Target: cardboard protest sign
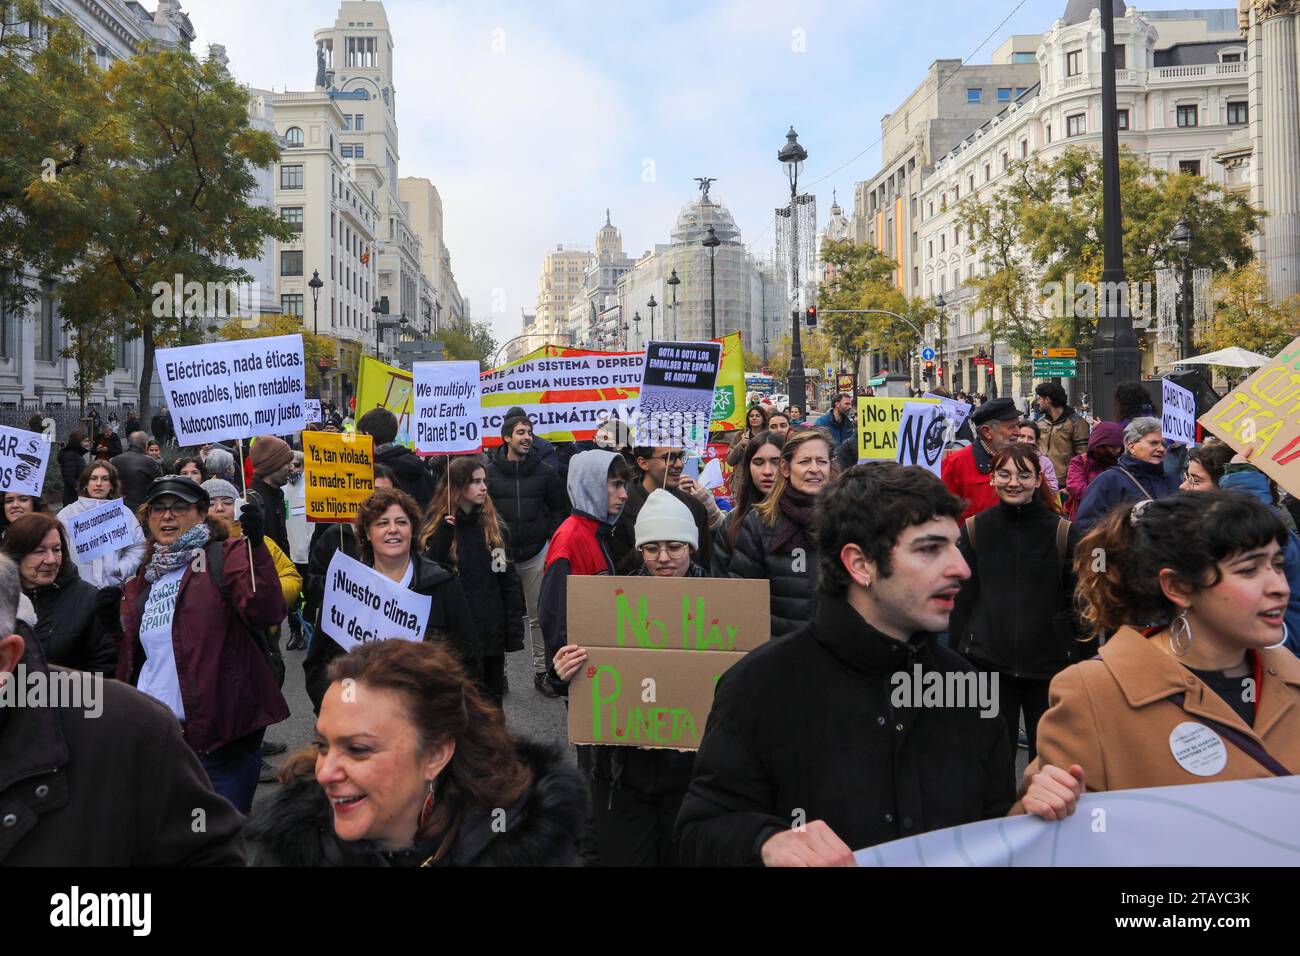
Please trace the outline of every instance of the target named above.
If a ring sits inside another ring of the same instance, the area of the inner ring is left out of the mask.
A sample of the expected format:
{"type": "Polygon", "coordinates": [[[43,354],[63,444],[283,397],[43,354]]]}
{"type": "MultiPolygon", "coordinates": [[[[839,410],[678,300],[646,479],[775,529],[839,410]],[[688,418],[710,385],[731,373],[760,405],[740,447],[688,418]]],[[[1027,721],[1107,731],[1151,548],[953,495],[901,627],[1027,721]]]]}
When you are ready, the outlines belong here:
{"type": "Polygon", "coordinates": [[[354,520],[361,504],[374,490],[373,438],[368,435],[303,431],[305,501],[307,521],[316,522],[350,522],[354,520]]]}
{"type": "Polygon", "coordinates": [[[1192,392],[1166,378],[1162,382],[1162,435],[1167,440],[1186,445],[1194,445],[1196,441],[1196,407],[1195,398],[1192,392]]]}
{"type": "Polygon", "coordinates": [[[1200,418],[1199,423],[1243,454],[1250,445],[1255,447],[1250,461],[1291,494],[1300,494],[1300,337],[1287,346],[1273,359],[1250,376],[1200,418]]]}
{"type": "Polygon", "coordinates": [[[347,651],[362,643],[397,638],[416,641],[423,640],[431,609],[432,596],[418,594],[349,557],[341,549],[335,553],[327,571],[321,618],[322,630],[347,651]]]}
{"type": "Polygon", "coordinates": [[[732,579],[572,576],[568,579],[569,642],[587,648],[588,660],[569,685],[569,737],[572,742],[697,749],[711,707],[716,679],[747,652],[770,640],[768,581],[732,579]]]}
{"type": "Polygon", "coordinates": [[[480,367],[478,361],[453,361],[449,362],[415,362],[413,368],[414,398],[413,436],[416,450],[422,454],[451,454],[478,451],[481,446],[481,430],[480,367]]]}
{"type": "Polygon", "coordinates": [[[39,497],[43,491],[44,478],[50,452],[51,442],[42,434],[0,425],[0,491],[39,497]]]}
{"type": "Polygon", "coordinates": [[[192,445],[264,435],[289,435],[305,428],[305,387],[303,341],[300,334],[163,349],[157,351],[159,378],[179,445],[192,445]]]}
{"type": "Polygon", "coordinates": [[[94,508],[64,520],[77,563],[86,563],[99,557],[122,549],[133,543],[132,526],[133,520],[122,499],[114,499],[94,508]]]}
{"type": "Polygon", "coordinates": [[[714,390],[720,364],[722,347],[717,343],[650,342],[647,347],[645,366],[634,427],[634,445],[653,447],[680,447],[700,452],[708,442],[709,423],[712,417],[714,390]]]}
{"type": "Polygon", "coordinates": [[[926,393],[923,398],[937,400],[940,404],[949,425],[945,440],[950,441],[954,439],[957,432],[973,410],[973,406],[967,403],[947,397],[926,393]]]}
{"type": "Polygon", "coordinates": [[[906,404],[897,437],[898,459],[899,464],[920,466],[940,476],[948,420],[940,407],[913,401],[906,404]]]}
{"type": "Polygon", "coordinates": [[[307,423],[317,423],[323,421],[321,403],[319,399],[306,399],[304,402],[304,418],[307,423]]]}
{"type": "Polygon", "coordinates": [[[937,399],[924,399],[859,397],[857,401],[858,426],[857,431],[859,462],[870,460],[898,460],[898,433],[908,403],[939,405],[937,399]]]}

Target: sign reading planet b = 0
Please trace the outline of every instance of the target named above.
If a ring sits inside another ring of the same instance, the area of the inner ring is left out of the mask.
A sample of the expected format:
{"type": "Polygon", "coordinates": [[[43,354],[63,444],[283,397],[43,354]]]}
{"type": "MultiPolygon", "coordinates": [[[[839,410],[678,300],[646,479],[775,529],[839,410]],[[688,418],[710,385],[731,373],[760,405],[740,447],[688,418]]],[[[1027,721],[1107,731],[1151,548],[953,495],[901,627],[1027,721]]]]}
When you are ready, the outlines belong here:
{"type": "Polygon", "coordinates": [[[481,428],[482,416],[479,362],[473,361],[419,362],[413,364],[414,399],[412,436],[417,452],[423,454],[451,454],[479,451],[482,441],[481,428]]]}

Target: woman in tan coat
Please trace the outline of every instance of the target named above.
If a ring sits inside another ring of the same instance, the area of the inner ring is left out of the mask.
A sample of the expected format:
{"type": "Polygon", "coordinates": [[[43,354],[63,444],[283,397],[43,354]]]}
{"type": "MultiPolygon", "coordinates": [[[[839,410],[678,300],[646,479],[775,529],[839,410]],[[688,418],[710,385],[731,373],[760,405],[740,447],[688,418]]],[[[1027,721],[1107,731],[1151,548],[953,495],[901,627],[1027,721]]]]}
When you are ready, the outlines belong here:
{"type": "Polygon", "coordinates": [[[1067,816],[1082,790],[1103,791],[1271,777],[1300,770],[1300,661],[1281,645],[1289,589],[1282,565],[1287,532],[1271,510],[1243,494],[1214,491],[1197,494],[1181,493],[1155,501],[1129,501],[1117,507],[1082,540],[1075,557],[1083,619],[1098,632],[1116,631],[1096,657],[1058,673],[1049,690],[1049,709],[1037,727],[1040,770],[1013,811],[1050,809],[1067,816]],[[1169,623],[1141,629],[1148,621],[1169,623]]]}

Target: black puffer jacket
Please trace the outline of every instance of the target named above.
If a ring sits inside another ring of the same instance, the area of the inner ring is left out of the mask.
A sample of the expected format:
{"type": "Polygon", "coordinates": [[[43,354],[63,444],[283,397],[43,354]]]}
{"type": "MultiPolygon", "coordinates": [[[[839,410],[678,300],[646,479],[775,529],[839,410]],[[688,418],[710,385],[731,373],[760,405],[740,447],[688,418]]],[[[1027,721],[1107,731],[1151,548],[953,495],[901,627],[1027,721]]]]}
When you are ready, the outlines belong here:
{"type": "Polygon", "coordinates": [[[781,514],[775,527],[765,525],[757,510],[746,515],[737,539],[728,570],[731,577],[768,580],[770,584],[771,633],[773,639],[787,635],[810,623],[816,614],[816,584],[820,574],[818,553],[811,541],[806,554],[773,553],[773,544],[782,527],[789,519],[781,514]]]}
{"type": "Polygon", "coordinates": [[[117,470],[121,481],[122,495],[129,510],[134,514],[144,502],[151,482],[162,475],[162,467],[157,461],[144,453],[144,449],[132,443],[126,452],[113,458],[111,462],[117,470]]]}
{"type": "MultiPolygon", "coordinates": [[[[533,771],[533,784],[522,798],[506,810],[505,828],[495,827],[492,810],[467,813],[452,846],[437,866],[568,866],[573,862],[587,802],[583,779],[558,746],[516,739],[516,750],[533,771]]],[[[254,865],[303,867],[334,866],[385,867],[419,867],[438,851],[437,844],[397,852],[383,851],[368,841],[343,842],[334,832],[329,801],[313,776],[295,778],[279,789],[269,801],[256,810],[245,834],[252,843],[254,865]]]]}
{"type": "Polygon", "coordinates": [[[435,488],[434,478],[427,469],[423,460],[406,446],[395,444],[390,444],[377,451],[375,457],[376,463],[387,466],[393,470],[397,487],[415,500],[422,510],[426,508],[432,499],[435,488]]]}
{"type": "Polygon", "coordinates": [[[962,527],[958,546],[971,569],[971,576],[962,583],[949,624],[952,647],[980,667],[1023,678],[1048,680],[1068,665],[1096,654],[1095,642],[1079,643],[1080,630],[1071,606],[1076,580],[1070,560],[1081,534],[1072,523],[1066,537],[1065,564],[1058,562],[1057,535],[1062,518],[1035,499],[1026,505],[1009,505],[1003,502],[974,516],[962,527]],[[975,546],[970,543],[970,521],[975,527],[975,546]]]}
{"type": "Polygon", "coordinates": [[[60,449],[58,457],[63,485],[63,502],[64,506],[76,502],[78,498],[78,482],[80,474],[85,465],[86,451],[79,445],[66,444],[60,449]]]}
{"type": "Polygon", "coordinates": [[[508,461],[506,445],[502,445],[493,450],[488,460],[487,479],[493,503],[510,531],[511,561],[520,562],[529,560],[538,554],[570,512],[569,501],[562,482],[556,471],[544,462],[536,445],[522,462],[508,461]]]}
{"type": "Polygon", "coordinates": [[[55,583],[24,591],[31,600],[37,614],[35,633],[50,664],[113,676],[117,661],[117,649],[111,634],[107,633],[97,621],[94,612],[97,589],[80,577],[76,564],[66,557],[55,583]]]}
{"type": "Polygon", "coordinates": [[[425,556],[453,572],[463,587],[473,620],[480,656],[487,657],[523,649],[523,623],[527,610],[515,565],[504,558],[497,564],[486,540],[482,522],[482,508],[476,508],[468,512],[462,511],[457,515],[454,528],[444,521],[440,523],[425,549],[425,556]],[[456,549],[454,557],[451,550],[454,538],[456,549]],[[502,569],[494,571],[494,563],[502,569]]]}
{"type": "MultiPolygon", "coordinates": [[[[415,556],[416,568],[410,586],[411,591],[432,597],[429,621],[424,636],[425,641],[441,640],[457,654],[470,677],[477,680],[480,675],[481,663],[474,623],[462,585],[447,569],[429,559],[415,556]]],[[[317,627],[303,665],[307,692],[317,713],[322,698],[329,685],[327,674],[329,662],[344,653],[343,648],[317,627]]],[[[351,534],[347,532],[344,547],[351,557],[351,534]]],[[[316,586],[322,594],[326,583],[322,575],[316,586]]]]}

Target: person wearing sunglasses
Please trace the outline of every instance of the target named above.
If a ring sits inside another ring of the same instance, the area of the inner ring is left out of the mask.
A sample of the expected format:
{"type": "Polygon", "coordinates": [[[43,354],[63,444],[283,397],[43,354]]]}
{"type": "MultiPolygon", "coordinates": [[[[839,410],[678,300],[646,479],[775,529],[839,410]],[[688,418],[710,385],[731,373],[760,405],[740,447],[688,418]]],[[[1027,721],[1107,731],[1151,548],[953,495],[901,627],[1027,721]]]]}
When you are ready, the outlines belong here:
{"type": "MultiPolygon", "coordinates": [[[[673,834],[675,821],[688,788],[694,766],[694,752],[624,746],[596,746],[592,749],[591,806],[596,832],[600,866],[677,866],[678,861],[673,834]]],[[[708,578],[704,568],[693,560],[700,537],[691,512],[676,496],[659,488],[648,495],[635,525],[636,552],[642,563],[631,576],[708,578]]],[[[566,682],[586,664],[587,652],[582,646],[566,645],[555,655],[554,670],[566,682]]]]}
{"type": "Polygon", "coordinates": [[[117,676],[167,706],[181,723],[186,740],[197,754],[215,789],[245,815],[250,811],[260,772],[262,739],[266,727],[288,718],[289,712],[257,634],[280,624],[287,612],[274,561],[264,542],[265,521],[261,500],[252,494],[241,516],[243,540],[231,539],[229,524],[209,514],[210,494],[187,476],[165,476],[151,483],[139,513],[147,531],[144,564],[124,586],[101,589],[96,606],[102,624],[120,637],[117,676]]]}
{"type": "Polygon", "coordinates": [[[627,486],[628,499],[618,523],[615,527],[611,544],[618,574],[630,574],[641,565],[641,556],[635,545],[635,530],[637,517],[652,491],[662,489],[668,491],[689,509],[698,531],[699,549],[698,561],[707,568],[712,560],[712,543],[709,531],[709,514],[705,506],[696,498],[680,487],[686,452],[680,447],[638,447],[633,450],[641,477],[627,486]]]}

